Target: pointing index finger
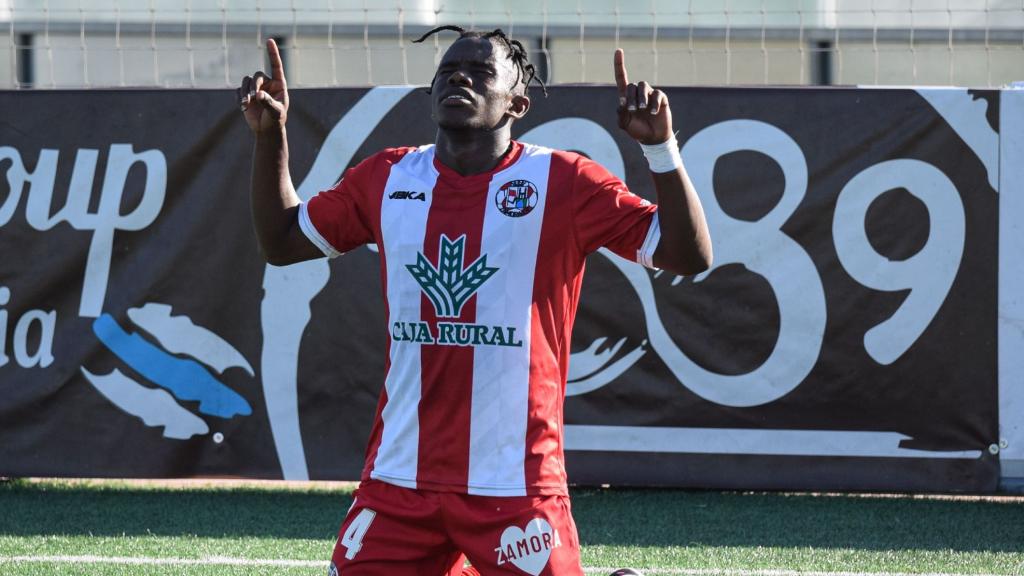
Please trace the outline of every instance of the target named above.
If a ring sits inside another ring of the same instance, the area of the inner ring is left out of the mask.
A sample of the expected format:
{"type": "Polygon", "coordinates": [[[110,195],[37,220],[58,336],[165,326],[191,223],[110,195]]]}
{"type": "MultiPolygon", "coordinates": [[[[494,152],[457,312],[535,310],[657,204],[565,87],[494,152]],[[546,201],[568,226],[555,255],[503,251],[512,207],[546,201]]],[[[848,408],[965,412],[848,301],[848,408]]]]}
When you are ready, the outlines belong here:
{"type": "Polygon", "coordinates": [[[269,38],[266,43],[271,66],[272,73],[271,75],[272,79],[280,81],[285,79],[284,78],[283,64],[278,46],[273,38],[269,38]]]}
{"type": "Polygon", "coordinates": [[[615,79],[620,98],[625,97],[628,83],[628,79],[624,61],[624,51],[620,48],[614,52],[614,65],[615,79]]]}

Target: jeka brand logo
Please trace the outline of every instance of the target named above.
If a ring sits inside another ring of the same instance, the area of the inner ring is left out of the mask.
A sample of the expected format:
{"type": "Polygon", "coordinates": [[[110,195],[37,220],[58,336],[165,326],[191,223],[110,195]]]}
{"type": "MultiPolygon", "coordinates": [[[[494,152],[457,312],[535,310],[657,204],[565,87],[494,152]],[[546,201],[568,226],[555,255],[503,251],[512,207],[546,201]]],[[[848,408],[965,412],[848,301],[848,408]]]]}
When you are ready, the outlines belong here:
{"type": "MultiPolygon", "coordinates": [[[[438,265],[434,266],[422,253],[418,253],[416,263],[406,267],[433,305],[437,318],[459,318],[465,303],[500,269],[487,266],[487,255],[482,255],[465,267],[465,250],[466,234],[453,241],[443,234],[440,238],[438,265]]],[[[516,328],[511,326],[500,326],[444,321],[438,321],[433,329],[427,322],[420,321],[410,322],[397,321],[392,325],[392,340],[418,343],[463,346],[473,346],[484,345],[521,347],[524,342],[516,337],[516,328]]]]}
{"type": "Polygon", "coordinates": [[[530,213],[537,204],[540,195],[535,185],[529,181],[520,179],[508,182],[500,187],[496,194],[495,201],[498,208],[505,215],[511,217],[522,217],[530,213]]]}
{"type": "Polygon", "coordinates": [[[404,199],[417,200],[426,202],[426,194],[423,192],[407,191],[399,190],[391,193],[388,197],[390,199],[396,199],[400,200],[404,199]]]}
{"type": "Polygon", "coordinates": [[[494,549],[497,554],[496,565],[501,566],[510,562],[521,570],[534,576],[540,574],[548,563],[552,550],[563,545],[558,532],[544,518],[535,518],[526,525],[525,530],[515,526],[509,526],[503,532],[500,539],[500,545],[494,549]]]}

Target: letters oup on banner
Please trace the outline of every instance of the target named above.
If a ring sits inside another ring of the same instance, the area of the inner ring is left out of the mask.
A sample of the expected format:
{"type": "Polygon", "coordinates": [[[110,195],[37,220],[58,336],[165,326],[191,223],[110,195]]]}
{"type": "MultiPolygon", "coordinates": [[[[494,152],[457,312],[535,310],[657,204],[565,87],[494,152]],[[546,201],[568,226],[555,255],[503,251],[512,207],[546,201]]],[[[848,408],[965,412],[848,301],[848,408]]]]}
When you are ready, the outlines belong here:
{"type": "MultiPolygon", "coordinates": [[[[251,406],[242,396],[222,383],[210,370],[218,374],[235,366],[253,375],[250,364],[237,350],[214,333],[193,323],[189,317],[172,315],[171,306],[152,302],[126,311],[128,318],[157,342],[124,330],[111,315],[103,312],[109,280],[115,231],[141,231],[155,222],[164,205],[167,179],[166,156],[159,150],[134,151],[132,144],[111,144],[95,212],[89,210],[100,150],[78,149],[64,205],[55,211],[53,205],[59,150],[41,149],[34,171],[27,170],[20,151],[10,146],[0,147],[0,163],[11,161],[5,175],[10,192],[0,206],[0,228],[9,222],[26,194],[25,220],[34,230],[47,231],[64,221],[77,230],[92,230],[79,307],[79,317],[94,318],[93,332],[103,345],[140,375],[158,387],[146,386],[116,369],[105,375],[94,374],[83,366],[80,371],[96,390],[120,409],[140,418],[147,426],[162,427],[165,438],[184,439],[210,432],[206,422],[178,401],[198,401],[198,413],[225,419],[252,414],[251,406]],[[130,172],[137,164],[144,168],[145,180],[136,208],[125,214],[120,211],[130,172]]],[[[58,332],[56,311],[30,310],[15,321],[12,346],[16,362],[23,368],[46,367],[53,363],[53,339],[58,332]],[[29,333],[34,323],[39,324],[40,339],[36,351],[28,351],[29,333]]],[[[0,367],[10,361],[3,352],[10,329],[6,310],[1,309],[12,300],[11,289],[0,285],[0,367]]]]}
{"type": "MultiPolygon", "coordinates": [[[[135,153],[131,144],[111,144],[98,205],[95,213],[89,210],[99,151],[92,149],[78,149],[64,206],[52,214],[59,150],[41,149],[33,172],[29,172],[18,149],[8,146],[0,146],[0,165],[9,160],[11,164],[5,172],[9,192],[0,207],[0,228],[9,222],[20,204],[22,195],[27,186],[25,220],[37,231],[46,231],[65,221],[77,230],[89,230],[93,232],[86,264],[79,314],[85,317],[97,317],[101,313],[108,282],[115,230],[139,231],[156,221],[164,202],[167,176],[166,158],[158,149],[135,153]],[[120,211],[129,171],[137,162],[145,167],[145,184],[141,199],[133,211],[124,215],[120,211]]],[[[30,310],[16,321],[12,342],[16,360],[21,367],[46,367],[53,362],[52,349],[57,320],[55,311],[30,310]],[[34,354],[27,350],[28,333],[33,322],[40,324],[41,340],[34,354]]],[[[5,340],[9,331],[6,311],[0,311],[0,367],[10,361],[3,353],[5,340]]],[[[12,297],[9,288],[0,287],[0,306],[7,305],[12,297]]]]}

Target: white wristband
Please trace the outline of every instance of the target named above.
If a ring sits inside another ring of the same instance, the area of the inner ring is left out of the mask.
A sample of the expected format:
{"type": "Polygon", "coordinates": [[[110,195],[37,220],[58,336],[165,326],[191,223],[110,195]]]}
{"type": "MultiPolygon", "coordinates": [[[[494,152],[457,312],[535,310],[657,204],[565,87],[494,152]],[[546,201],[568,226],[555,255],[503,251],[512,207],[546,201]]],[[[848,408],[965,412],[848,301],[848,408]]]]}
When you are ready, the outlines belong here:
{"type": "Polygon", "coordinates": [[[657,173],[672,172],[683,165],[677,141],[674,135],[665,142],[660,144],[647,145],[639,143],[647,160],[651,171],[657,173]]]}

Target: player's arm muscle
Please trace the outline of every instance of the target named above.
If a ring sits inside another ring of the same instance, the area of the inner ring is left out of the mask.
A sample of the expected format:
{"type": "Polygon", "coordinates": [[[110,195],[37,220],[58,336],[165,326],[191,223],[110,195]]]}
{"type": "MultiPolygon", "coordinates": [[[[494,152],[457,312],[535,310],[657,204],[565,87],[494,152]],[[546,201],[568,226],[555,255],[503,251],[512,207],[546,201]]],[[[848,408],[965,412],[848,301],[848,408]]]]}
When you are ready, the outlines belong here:
{"type": "MultiPolygon", "coordinates": [[[[698,196],[683,166],[679,165],[666,171],[655,171],[652,163],[652,174],[657,194],[661,238],[653,256],[654,265],[681,275],[697,274],[710,268],[712,261],[712,246],[704,213],[698,196]]],[[[615,77],[619,95],[618,119],[620,127],[641,144],[658,145],[670,142],[674,146],[671,109],[666,95],[645,82],[628,83],[623,51],[617,49],[614,58],[615,77]]]]}
{"type": "Polygon", "coordinates": [[[710,268],[713,256],[711,241],[704,213],[698,196],[684,168],[679,166],[675,171],[660,173],[652,172],[657,195],[659,222],[661,233],[661,239],[653,255],[653,263],[659,268],[665,269],[680,275],[688,275],[700,273],[710,268]]]}
{"type": "Polygon", "coordinates": [[[285,129],[282,125],[280,131],[258,133],[254,148],[251,193],[252,216],[261,253],[267,262],[274,265],[284,265],[324,256],[322,252],[308,239],[299,226],[298,215],[300,200],[293,186],[288,167],[288,147],[285,129]]]}

